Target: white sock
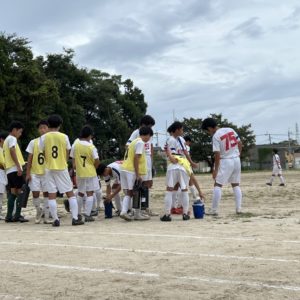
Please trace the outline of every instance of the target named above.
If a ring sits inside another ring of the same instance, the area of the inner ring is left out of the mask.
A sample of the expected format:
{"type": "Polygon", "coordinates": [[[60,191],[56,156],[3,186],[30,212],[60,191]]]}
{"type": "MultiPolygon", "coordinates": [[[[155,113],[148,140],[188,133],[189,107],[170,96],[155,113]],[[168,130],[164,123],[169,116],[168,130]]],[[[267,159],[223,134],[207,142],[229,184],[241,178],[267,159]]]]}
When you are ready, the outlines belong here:
{"type": "Polygon", "coordinates": [[[172,194],[172,206],[173,208],[177,208],[177,191],[173,191],[172,194]]]}
{"type": "Polygon", "coordinates": [[[172,202],[172,198],[173,192],[171,191],[166,191],[165,194],[165,213],[166,215],[170,215],[171,214],[172,202]]]}
{"type": "Polygon", "coordinates": [[[270,181],[271,185],[274,180],[276,178],[273,176],[271,176],[270,181]]]}
{"type": "Polygon", "coordinates": [[[182,192],[183,191],[179,190],[177,192],[177,207],[182,207],[182,192]]]}
{"type": "Polygon", "coordinates": [[[120,211],[122,210],[122,201],[119,193],[115,195],[114,199],[116,207],[117,210],[120,211]]]}
{"type": "Polygon", "coordinates": [[[44,197],[43,206],[44,217],[45,219],[49,219],[49,201],[48,197],[44,197]]]}
{"type": "Polygon", "coordinates": [[[187,214],[188,213],[189,205],[189,196],[188,191],[183,191],[181,192],[182,198],[183,214],[187,214]]]}
{"type": "Polygon", "coordinates": [[[49,209],[51,213],[51,215],[53,219],[54,220],[58,220],[57,209],[57,204],[55,199],[53,200],[49,200],[49,209]]]}
{"type": "Polygon", "coordinates": [[[220,202],[222,194],[222,188],[218,186],[215,186],[213,190],[212,208],[212,210],[215,212],[219,211],[218,210],[219,202],[220,202]]]}
{"type": "Polygon", "coordinates": [[[75,196],[74,196],[70,198],[69,199],[69,203],[72,216],[73,219],[78,220],[78,205],[77,200],[75,196]]]}
{"type": "Polygon", "coordinates": [[[0,194],[0,216],[1,218],[2,209],[3,197],[5,196],[2,194],[0,194]]]}
{"type": "Polygon", "coordinates": [[[33,204],[36,209],[37,212],[39,212],[40,208],[41,201],[40,198],[33,198],[33,204]]]}
{"type": "Polygon", "coordinates": [[[96,202],[96,208],[99,209],[100,207],[101,202],[102,198],[102,193],[101,189],[96,191],[95,190],[94,196],[95,194],[96,202]]]}
{"type": "Polygon", "coordinates": [[[193,185],[189,187],[190,189],[190,191],[194,200],[196,200],[198,197],[197,193],[197,189],[196,189],[195,185],[193,185]]]}
{"type": "Polygon", "coordinates": [[[82,215],[80,214],[82,214],[83,202],[83,197],[82,197],[78,195],[77,196],[78,210],[78,214],[82,215]]]}
{"type": "Polygon", "coordinates": [[[94,197],[93,196],[89,196],[88,198],[87,196],[86,203],[85,212],[86,216],[90,216],[91,214],[92,209],[94,200],[94,197]]]}
{"type": "Polygon", "coordinates": [[[242,198],[242,193],[240,187],[241,186],[237,186],[233,188],[234,194],[235,194],[236,210],[240,211],[241,210],[242,198]]]}
{"type": "Polygon", "coordinates": [[[124,214],[126,213],[127,215],[127,212],[130,206],[131,202],[131,197],[127,195],[123,198],[122,208],[122,212],[120,213],[124,214]]]}
{"type": "Polygon", "coordinates": [[[284,184],[284,179],[282,175],[280,176],[279,177],[281,184],[284,184]]]}

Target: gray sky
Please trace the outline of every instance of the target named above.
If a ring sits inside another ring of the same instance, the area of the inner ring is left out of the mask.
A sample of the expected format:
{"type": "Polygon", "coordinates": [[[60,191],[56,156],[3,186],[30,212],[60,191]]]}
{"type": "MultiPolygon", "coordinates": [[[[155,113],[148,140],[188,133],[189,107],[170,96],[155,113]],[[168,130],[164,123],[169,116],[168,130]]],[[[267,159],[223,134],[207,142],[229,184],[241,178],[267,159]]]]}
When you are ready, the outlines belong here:
{"type": "MultiPolygon", "coordinates": [[[[300,60],[299,56],[300,18],[300,3],[296,0],[283,1],[279,0],[162,0],[158,1],[142,0],[18,0],[2,0],[0,14],[0,30],[26,37],[32,41],[32,47],[35,54],[43,54],[62,51],[62,47],[70,47],[76,50],[76,61],[79,65],[103,70],[133,79],[136,85],[143,90],[149,106],[148,111],[157,121],[156,130],[164,131],[166,122],[170,123],[173,118],[173,109],[178,120],[184,117],[205,117],[210,113],[223,113],[225,117],[239,125],[251,123],[256,134],[272,133],[287,134],[288,129],[295,133],[295,123],[300,123],[300,60]]],[[[267,142],[267,135],[256,138],[258,142],[267,142]]],[[[287,138],[283,136],[274,136],[274,142],[287,138]]]]}

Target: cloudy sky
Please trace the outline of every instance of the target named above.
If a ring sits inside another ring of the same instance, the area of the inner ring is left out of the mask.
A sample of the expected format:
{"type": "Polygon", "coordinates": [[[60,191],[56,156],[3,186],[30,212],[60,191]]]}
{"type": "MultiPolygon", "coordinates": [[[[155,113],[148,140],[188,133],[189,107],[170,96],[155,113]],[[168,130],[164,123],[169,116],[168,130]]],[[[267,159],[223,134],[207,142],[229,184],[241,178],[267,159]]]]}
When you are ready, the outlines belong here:
{"type": "MultiPolygon", "coordinates": [[[[295,133],[295,124],[300,122],[300,57],[299,53],[300,39],[300,3],[296,0],[248,0],[242,1],[230,0],[73,0],[1,0],[0,21],[0,30],[29,38],[32,42],[32,47],[35,54],[44,54],[54,52],[61,52],[63,47],[75,48],[76,54],[76,61],[79,65],[91,68],[97,68],[133,79],[136,85],[144,91],[149,107],[148,112],[157,118],[156,130],[164,131],[166,122],[170,123],[173,119],[173,113],[179,119],[186,117],[205,117],[210,113],[223,113],[225,117],[239,125],[251,123],[256,134],[260,135],[267,132],[277,134],[287,134],[289,129],[295,133]]],[[[267,142],[268,136],[258,136],[257,142],[267,142]]],[[[282,136],[273,136],[274,142],[288,137],[282,136]]]]}

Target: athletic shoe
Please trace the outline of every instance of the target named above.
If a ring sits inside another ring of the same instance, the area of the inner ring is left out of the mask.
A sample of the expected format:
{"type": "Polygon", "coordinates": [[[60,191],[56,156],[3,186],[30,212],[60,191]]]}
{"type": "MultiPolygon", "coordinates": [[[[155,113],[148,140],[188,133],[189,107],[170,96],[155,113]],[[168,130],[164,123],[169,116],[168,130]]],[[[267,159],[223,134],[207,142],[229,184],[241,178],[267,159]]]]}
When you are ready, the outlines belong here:
{"type": "Polygon", "coordinates": [[[46,224],[53,224],[53,221],[48,219],[49,220],[45,219],[44,219],[43,223],[46,224]]]}
{"type": "Polygon", "coordinates": [[[83,225],[85,223],[83,221],[78,219],[76,221],[73,217],[72,221],[72,225],[75,226],[79,225],[83,225]]]}
{"type": "Polygon", "coordinates": [[[5,218],[5,222],[8,223],[14,222],[13,219],[14,218],[5,218]]]}
{"type": "Polygon", "coordinates": [[[182,218],[184,221],[189,220],[190,220],[190,216],[188,214],[184,214],[183,213],[182,218]]]}
{"type": "Polygon", "coordinates": [[[57,218],[52,224],[53,227],[59,227],[60,226],[60,222],[57,218]]]}
{"type": "Polygon", "coordinates": [[[283,183],[279,184],[279,186],[286,186],[284,185],[286,184],[283,183]]]}
{"type": "Polygon", "coordinates": [[[164,216],[159,219],[164,222],[168,222],[172,221],[172,219],[170,215],[166,215],[166,213],[164,216]]]}
{"type": "Polygon", "coordinates": [[[218,213],[217,212],[212,210],[213,209],[209,209],[209,211],[204,213],[207,215],[214,216],[218,216],[218,213]]]}
{"type": "Polygon", "coordinates": [[[92,222],[96,220],[91,216],[85,216],[85,222],[92,222]]]}
{"type": "Polygon", "coordinates": [[[78,214],[78,220],[81,221],[82,221],[82,215],[80,214],[78,214]]]}
{"type": "Polygon", "coordinates": [[[64,204],[65,210],[68,212],[70,212],[70,207],[69,202],[66,198],[63,202],[64,204]]]}
{"type": "Polygon", "coordinates": [[[272,183],[266,183],[266,185],[271,186],[272,186],[272,183]]]}
{"type": "Polygon", "coordinates": [[[135,220],[142,220],[140,221],[145,220],[149,220],[150,218],[151,217],[147,215],[143,215],[143,214],[139,212],[135,214],[134,219],[135,220]]]}
{"type": "Polygon", "coordinates": [[[95,211],[91,211],[91,216],[98,216],[98,211],[96,209],[95,211]]]}
{"type": "Polygon", "coordinates": [[[155,216],[159,216],[159,214],[152,211],[152,210],[148,208],[145,210],[141,212],[143,212],[149,216],[151,217],[155,216]]]}
{"type": "Polygon", "coordinates": [[[22,223],[29,222],[29,220],[24,218],[23,216],[18,217],[20,218],[15,218],[14,216],[13,221],[14,222],[18,222],[22,223]]]}
{"type": "Polygon", "coordinates": [[[39,224],[41,221],[42,214],[43,210],[40,208],[39,207],[39,211],[37,211],[35,219],[35,224],[39,224]]]}
{"type": "Polygon", "coordinates": [[[181,207],[179,208],[172,208],[171,210],[171,214],[182,215],[183,211],[183,208],[181,207]]]}
{"type": "Polygon", "coordinates": [[[121,212],[118,210],[115,211],[113,216],[115,217],[119,217],[121,212]]]}
{"type": "Polygon", "coordinates": [[[120,215],[120,219],[121,218],[127,221],[132,221],[133,220],[133,216],[132,218],[129,214],[125,213],[121,213],[120,215]]]}

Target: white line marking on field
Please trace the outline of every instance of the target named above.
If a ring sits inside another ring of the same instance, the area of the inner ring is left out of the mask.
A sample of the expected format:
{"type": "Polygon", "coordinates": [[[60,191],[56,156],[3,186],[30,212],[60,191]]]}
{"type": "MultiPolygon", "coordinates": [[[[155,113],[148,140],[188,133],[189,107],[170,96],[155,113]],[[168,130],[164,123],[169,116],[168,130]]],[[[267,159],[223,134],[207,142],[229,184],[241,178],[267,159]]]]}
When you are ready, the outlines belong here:
{"type": "MultiPolygon", "coordinates": [[[[182,239],[204,239],[223,240],[234,241],[259,242],[268,243],[266,242],[273,243],[285,243],[300,244],[300,240],[287,240],[269,239],[240,237],[231,237],[209,236],[203,236],[185,235],[177,234],[179,235],[163,234],[140,233],[120,232],[105,232],[97,231],[97,234],[102,235],[122,236],[149,237],[167,238],[182,239]]],[[[60,234],[95,234],[95,231],[63,231],[58,229],[56,230],[43,230],[9,229],[0,229],[0,232],[12,232],[27,233],[60,234]]]]}
{"type": "Polygon", "coordinates": [[[206,277],[182,276],[162,276],[158,273],[153,273],[135,272],[118,270],[114,269],[98,268],[93,268],[74,266],[63,265],[51,264],[39,263],[23,261],[7,260],[0,260],[0,263],[35,267],[43,267],[51,269],[56,269],[74,271],[90,272],[99,273],[108,273],[118,275],[127,275],[147,278],[154,279],[169,279],[194,281],[211,283],[222,284],[240,285],[258,288],[265,288],[276,289],[281,290],[300,291],[300,286],[279,285],[262,283],[263,282],[257,282],[239,281],[226,279],[222,279],[206,277]]]}
{"type": "Polygon", "coordinates": [[[105,251],[111,251],[128,252],[135,253],[154,254],[173,255],[182,256],[205,257],[217,258],[226,259],[251,260],[262,261],[267,261],[289,263],[300,263],[300,260],[293,259],[295,260],[276,258],[269,258],[249,256],[239,256],[216,254],[198,253],[181,252],[167,251],[151,250],[123,248],[109,247],[95,246],[79,245],[56,243],[45,243],[29,242],[31,243],[25,242],[0,242],[0,245],[5,245],[28,246],[51,247],[79,248],[80,249],[93,249],[105,251]]]}

